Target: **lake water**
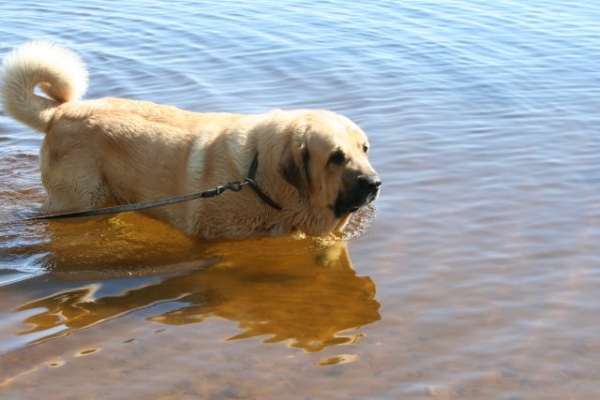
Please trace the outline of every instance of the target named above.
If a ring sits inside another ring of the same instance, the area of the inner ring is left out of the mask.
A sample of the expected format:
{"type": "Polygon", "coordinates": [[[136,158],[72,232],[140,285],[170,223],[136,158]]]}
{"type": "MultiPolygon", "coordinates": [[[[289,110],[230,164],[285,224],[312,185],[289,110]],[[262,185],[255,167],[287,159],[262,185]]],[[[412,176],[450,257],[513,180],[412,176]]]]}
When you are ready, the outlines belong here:
{"type": "MultiPolygon", "coordinates": [[[[367,132],[372,144],[371,160],[385,183],[375,206],[358,212],[345,241],[274,239],[195,242],[163,224],[132,214],[79,221],[0,226],[0,398],[64,398],[351,399],[384,398],[495,399],[591,399],[600,396],[600,10],[596,1],[374,1],[370,2],[316,1],[195,2],[191,1],[72,2],[2,1],[0,16],[0,53],[31,39],[52,39],[74,48],[86,62],[92,75],[87,98],[110,96],[149,100],[197,111],[263,112],[273,108],[328,108],[349,116],[367,132]]],[[[8,221],[39,208],[44,199],[36,160],[42,136],[1,114],[0,119],[0,220],[8,221]]]]}

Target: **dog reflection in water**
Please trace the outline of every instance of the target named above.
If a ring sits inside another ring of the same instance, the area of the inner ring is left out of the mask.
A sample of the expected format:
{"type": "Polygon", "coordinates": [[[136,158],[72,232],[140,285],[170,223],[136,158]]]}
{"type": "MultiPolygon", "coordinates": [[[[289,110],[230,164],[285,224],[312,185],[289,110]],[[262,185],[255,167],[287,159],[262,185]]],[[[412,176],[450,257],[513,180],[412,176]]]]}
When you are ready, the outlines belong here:
{"type": "Polygon", "coordinates": [[[39,342],[66,335],[73,331],[86,328],[101,329],[101,322],[160,303],[173,304],[173,308],[147,319],[165,324],[174,325],[198,323],[212,316],[222,317],[238,323],[241,332],[228,339],[233,340],[266,335],[268,343],[285,341],[291,346],[310,352],[319,351],[329,346],[357,342],[362,334],[346,335],[342,332],[369,324],[379,319],[379,304],[375,299],[375,285],[369,277],[358,277],[352,267],[344,242],[338,242],[326,248],[283,255],[250,255],[237,252],[228,254],[223,260],[204,267],[191,267],[175,275],[171,274],[156,284],[156,276],[140,284],[140,278],[130,280],[132,287],[122,288],[127,285],[127,279],[120,279],[118,285],[122,292],[115,294],[115,289],[102,286],[114,284],[113,280],[61,291],[40,299],[32,301],[18,308],[29,315],[24,322],[32,328],[20,334],[37,338],[31,341],[39,342]],[[45,310],[32,316],[33,309],[45,310]],[[98,296],[102,292],[111,292],[110,296],[98,296]]]}

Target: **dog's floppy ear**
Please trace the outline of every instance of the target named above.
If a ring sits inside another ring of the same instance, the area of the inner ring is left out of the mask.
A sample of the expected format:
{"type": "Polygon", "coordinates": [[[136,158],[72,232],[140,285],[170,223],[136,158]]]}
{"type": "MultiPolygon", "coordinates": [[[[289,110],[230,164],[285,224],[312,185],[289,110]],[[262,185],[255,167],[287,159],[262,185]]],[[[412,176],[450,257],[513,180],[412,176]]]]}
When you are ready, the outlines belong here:
{"type": "Polygon", "coordinates": [[[307,197],[308,195],[309,184],[308,163],[310,158],[307,146],[304,142],[299,148],[289,147],[284,151],[279,167],[279,171],[287,182],[297,188],[297,189],[302,197],[307,197]]]}

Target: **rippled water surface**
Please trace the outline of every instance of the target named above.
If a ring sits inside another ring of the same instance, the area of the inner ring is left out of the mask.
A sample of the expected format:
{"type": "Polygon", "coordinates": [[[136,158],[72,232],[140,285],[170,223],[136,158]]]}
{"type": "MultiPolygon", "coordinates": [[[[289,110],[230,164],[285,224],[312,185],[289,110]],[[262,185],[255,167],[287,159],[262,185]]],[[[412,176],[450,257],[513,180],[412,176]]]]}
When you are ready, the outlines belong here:
{"type": "MultiPolygon", "coordinates": [[[[197,242],[164,225],[134,214],[79,221],[0,226],[0,398],[297,398],[588,399],[600,397],[600,139],[600,6],[595,2],[384,1],[360,2],[325,1],[115,2],[96,0],[75,3],[60,0],[49,2],[2,2],[0,17],[0,53],[31,39],[51,39],[72,47],[85,59],[92,76],[87,98],[110,96],[149,100],[197,111],[263,112],[273,108],[329,108],[349,116],[367,132],[372,144],[371,160],[385,183],[375,207],[359,211],[345,241],[274,239],[197,242]]],[[[0,220],[8,221],[38,209],[44,198],[36,159],[42,136],[1,114],[0,119],[0,220]]]]}

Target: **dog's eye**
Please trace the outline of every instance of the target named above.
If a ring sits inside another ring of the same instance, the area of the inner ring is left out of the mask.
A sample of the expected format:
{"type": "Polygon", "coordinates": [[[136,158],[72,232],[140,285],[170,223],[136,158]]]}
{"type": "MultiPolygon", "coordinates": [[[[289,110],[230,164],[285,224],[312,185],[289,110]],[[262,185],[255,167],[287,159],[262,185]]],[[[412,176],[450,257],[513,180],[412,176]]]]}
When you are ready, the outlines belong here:
{"type": "Polygon", "coordinates": [[[366,144],[364,145],[363,146],[363,150],[365,154],[368,153],[369,149],[369,148],[366,144]]]}
{"type": "Polygon", "coordinates": [[[329,162],[332,163],[337,164],[339,165],[344,163],[346,159],[345,156],[345,154],[341,151],[335,151],[331,156],[329,162]]]}

